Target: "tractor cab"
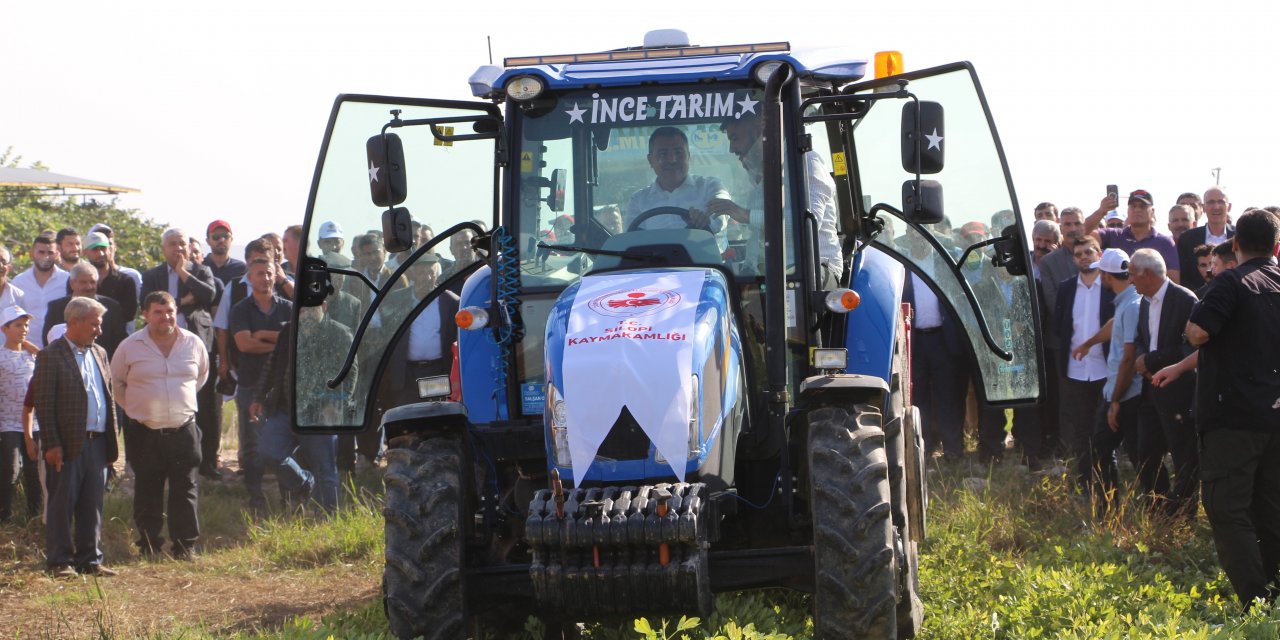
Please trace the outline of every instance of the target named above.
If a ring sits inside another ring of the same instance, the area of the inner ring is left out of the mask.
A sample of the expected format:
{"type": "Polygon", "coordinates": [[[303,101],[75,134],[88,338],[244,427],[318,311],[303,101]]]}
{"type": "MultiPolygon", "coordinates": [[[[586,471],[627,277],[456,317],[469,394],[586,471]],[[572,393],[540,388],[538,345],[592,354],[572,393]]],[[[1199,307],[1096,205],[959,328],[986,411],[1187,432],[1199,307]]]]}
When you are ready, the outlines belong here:
{"type": "Polygon", "coordinates": [[[514,58],[476,71],[471,102],[355,95],[337,97],[309,197],[298,283],[294,424],[301,434],[385,429],[388,446],[388,615],[395,633],[409,636],[523,600],[552,620],[709,609],[711,592],[781,584],[818,593],[814,619],[823,633],[861,622],[874,636],[918,626],[919,602],[914,593],[915,544],[925,535],[921,430],[929,428],[910,401],[909,307],[902,304],[908,274],[916,276],[960,322],[985,402],[999,407],[1035,402],[1042,386],[1038,316],[1021,218],[994,125],[972,67],[965,63],[906,73],[896,53],[870,61],[796,51],[787,43],[692,47],[679,31],[651,33],[644,46],[595,53],[514,58]],[[850,512],[819,509],[832,491],[885,500],[849,506],[877,519],[864,551],[888,563],[876,573],[892,607],[877,614],[841,600],[854,573],[841,543],[820,533],[845,528],[850,512]],[[428,467],[461,488],[454,501],[431,498],[432,509],[455,510],[448,548],[407,569],[396,546],[421,545],[427,521],[418,517],[428,467]],[[463,589],[432,595],[413,576],[458,568],[463,589]]]}

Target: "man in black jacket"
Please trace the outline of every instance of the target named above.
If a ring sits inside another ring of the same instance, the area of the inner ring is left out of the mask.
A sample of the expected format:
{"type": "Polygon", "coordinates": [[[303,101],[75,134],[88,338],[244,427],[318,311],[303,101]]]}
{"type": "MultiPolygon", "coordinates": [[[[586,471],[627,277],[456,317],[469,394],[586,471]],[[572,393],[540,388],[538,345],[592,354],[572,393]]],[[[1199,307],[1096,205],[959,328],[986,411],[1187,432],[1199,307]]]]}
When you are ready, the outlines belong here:
{"type": "MultiPolygon", "coordinates": [[[[1131,261],[1131,276],[1135,287],[1142,296],[1135,343],[1137,356],[1134,369],[1144,377],[1139,432],[1139,458],[1145,460],[1161,460],[1166,449],[1172,454],[1174,469],[1173,483],[1166,507],[1170,514],[1195,516],[1199,483],[1197,441],[1192,415],[1195,375],[1189,374],[1161,389],[1151,384],[1151,375],[1163,368],[1180,361],[1194,350],[1183,338],[1184,329],[1198,298],[1191,291],[1170,281],[1166,276],[1164,261],[1158,252],[1143,248],[1135,253],[1131,261]]],[[[1147,469],[1145,464],[1138,472],[1144,488],[1162,489],[1156,484],[1164,469],[1147,469]]]]}
{"type": "MultiPolygon", "coordinates": [[[[189,260],[188,236],[182,229],[168,228],[162,234],[162,249],[166,262],[143,273],[141,298],[154,291],[166,291],[178,302],[178,326],[192,332],[200,338],[208,351],[210,362],[216,362],[212,306],[219,293],[219,284],[209,267],[189,260]]],[[[216,475],[217,453],[221,433],[222,403],[216,391],[217,376],[210,374],[197,395],[197,423],[202,435],[202,456],[201,471],[205,476],[216,475]]]]}
{"type": "Polygon", "coordinates": [[[1197,423],[1200,432],[1204,504],[1220,561],[1240,600],[1247,609],[1257,597],[1273,603],[1280,592],[1280,460],[1280,378],[1275,369],[1280,357],[1280,336],[1274,329],[1280,322],[1280,271],[1274,257],[1280,233],[1280,222],[1266,211],[1253,211],[1242,215],[1234,242],[1241,266],[1216,276],[1186,327],[1187,341],[1198,346],[1197,423]]]}
{"type": "Polygon", "coordinates": [[[1098,240],[1092,236],[1084,236],[1075,242],[1072,250],[1079,274],[1058,283],[1054,325],[1058,330],[1060,360],[1057,373],[1060,377],[1060,426],[1062,438],[1070,454],[1076,458],[1079,482],[1086,488],[1091,470],[1090,455],[1090,439],[1107,377],[1106,356],[1108,344],[1093,345],[1081,358],[1073,357],[1073,351],[1090,340],[1114,315],[1114,293],[1103,284],[1097,267],[1092,266],[1100,260],[1101,250],[1098,240]]]}
{"type": "Polygon", "coordinates": [[[91,264],[82,260],[72,267],[68,283],[72,293],[68,296],[51,301],[48,306],[45,317],[46,343],[53,341],[48,338],[50,330],[65,324],[64,313],[69,302],[76,297],[93,298],[107,309],[102,320],[101,333],[96,339],[96,343],[103,346],[109,358],[114,355],[117,346],[126,336],[124,328],[123,313],[118,302],[108,297],[98,294],[98,270],[91,264]]]}
{"type": "Polygon", "coordinates": [[[1180,284],[1194,292],[1205,284],[1205,280],[1200,275],[1198,271],[1188,266],[1196,264],[1194,254],[1196,247],[1206,244],[1213,245],[1224,243],[1235,235],[1235,226],[1230,223],[1231,202],[1225,190],[1221,187],[1213,187],[1204,192],[1204,210],[1206,214],[1206,225],[1192,228],[1184,232],[1177,240],[1177,249],[1181,266],[1180,284]]]}

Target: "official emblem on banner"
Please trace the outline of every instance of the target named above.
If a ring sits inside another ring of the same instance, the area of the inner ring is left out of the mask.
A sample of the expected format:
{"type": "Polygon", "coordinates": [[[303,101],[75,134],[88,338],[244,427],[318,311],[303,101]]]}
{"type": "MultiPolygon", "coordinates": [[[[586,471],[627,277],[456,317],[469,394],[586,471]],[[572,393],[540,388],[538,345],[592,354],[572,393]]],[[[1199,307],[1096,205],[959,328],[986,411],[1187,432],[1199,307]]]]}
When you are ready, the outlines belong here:
{"type": "Polygon", "coordinates": [[[587,307],[598,314],[610,317],[631,318],[652,315],[678,304],[682,296],[674,290],[653,288],[643,288],[641,289],[621,289],[598,296],[590,300],[587,307]]]}

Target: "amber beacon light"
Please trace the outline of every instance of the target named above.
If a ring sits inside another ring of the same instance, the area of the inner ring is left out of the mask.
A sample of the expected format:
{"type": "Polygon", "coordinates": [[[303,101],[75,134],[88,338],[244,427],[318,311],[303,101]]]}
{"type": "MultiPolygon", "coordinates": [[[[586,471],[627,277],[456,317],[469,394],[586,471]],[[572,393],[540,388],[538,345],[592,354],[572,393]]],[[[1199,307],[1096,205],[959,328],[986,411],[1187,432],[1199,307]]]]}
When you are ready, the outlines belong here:
{"type": "Polygon", "coordinates": [[[875,78],[882,78],[900,74],[905,71],[902,52],[896,51],[880,51],[875,54],[875,78]]]}

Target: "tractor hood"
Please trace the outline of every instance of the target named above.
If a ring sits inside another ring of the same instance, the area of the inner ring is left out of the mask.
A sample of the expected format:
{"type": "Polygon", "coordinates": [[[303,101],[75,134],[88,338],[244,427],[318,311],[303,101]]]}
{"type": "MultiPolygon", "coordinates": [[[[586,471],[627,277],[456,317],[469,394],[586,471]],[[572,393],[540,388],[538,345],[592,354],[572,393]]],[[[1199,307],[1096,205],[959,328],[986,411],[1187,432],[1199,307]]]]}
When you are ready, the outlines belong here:
{"type": "MultiPolygon", "coordinates": [[[[573,467],[572,476],[586,480],[592,463],[613,463],[615,459],[600,460],[601,448],[625,408],[653,446],[654,452],[634,457],[663,462],[678,479],[683,480],[700,441],[700,398],[702,385],[723,386],[725,376],[717,372],[714,380],[700,380],[709,360],[723,372],[723,356],[729,344],[736,343],[727,309],[726,282],[718,270],[699,268],[624,270],[586,276],[562,293],[548,321],[546,337],[547,399],[547,422],[567,436],[555,456],[556,466],[573,467]]],[[[702,425],[708,432],[718,425],[702,425]]]]}

